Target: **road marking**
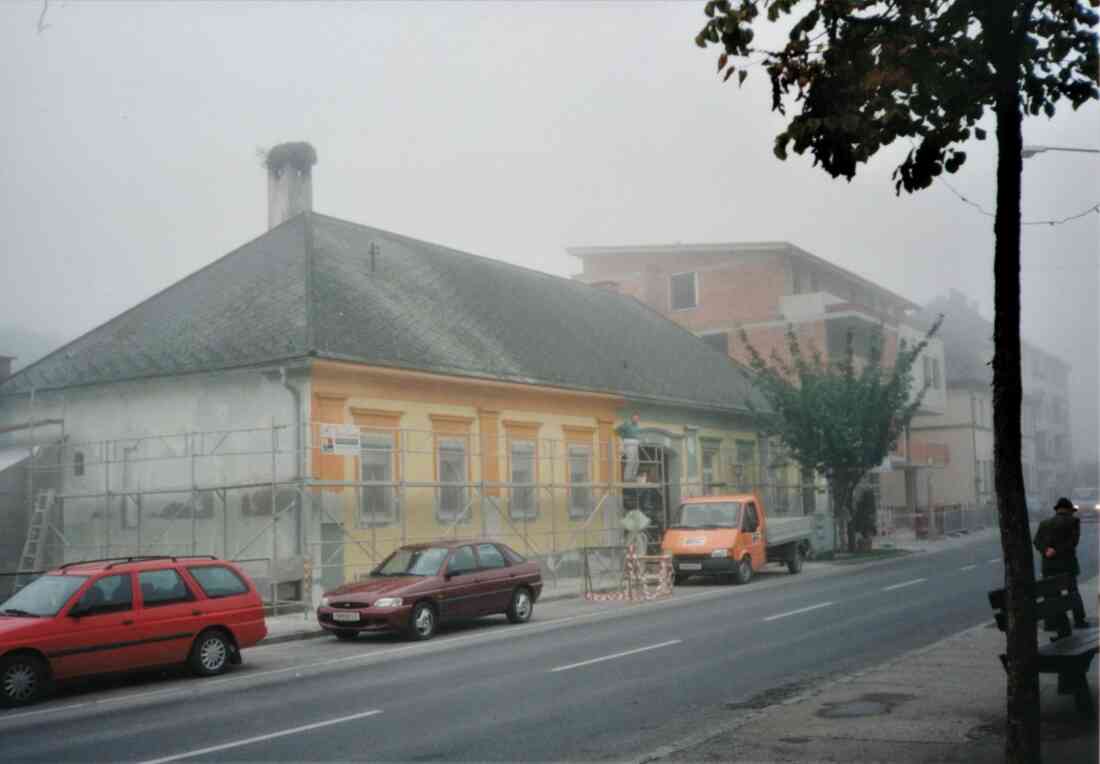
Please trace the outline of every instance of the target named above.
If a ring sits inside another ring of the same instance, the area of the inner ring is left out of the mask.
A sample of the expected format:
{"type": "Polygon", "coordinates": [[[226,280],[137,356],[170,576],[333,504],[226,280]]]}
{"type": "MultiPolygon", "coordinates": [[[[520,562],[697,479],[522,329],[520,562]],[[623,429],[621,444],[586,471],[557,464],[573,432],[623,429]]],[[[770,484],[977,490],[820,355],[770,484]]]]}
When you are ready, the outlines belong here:
{"type": "Polygon", "coordinates": [[[926,578],[920,578],[909,581],[882,588],[882,591],[891,591],[911,586],[925,582],[929,579],[926,578]]]}
{"type": "Polygon", "coordinates": [[[606,661],[628,656],[681,643],[683,640],[676,639],[648,646],[596,658],[551,669],[550,673],[554,673],[568,670],[606,661]]]}
{"type": "Polygon", "coordinates": [[[380,714],[382,711],[378,709],[319,722],[265,735],[261,735],[241,740],[195,750],[170,756],[145,761],[140,764],[165,764],[171,762],[249,745],[255,743],[287,736],[380,714]]]}
{"type": "Polygon", "coordinates": [[[835,602],[827,602],[803,608],[783,613],[770,616],[763,619],[763,621],[767,622],[823,608],[833,605],[835,602]]]}
{"type": "Polygon", "coordinates": [[[974,570],[977,566],[977,564],[969,564],[971,565],[964,566],[960,569],[963,571],[974,570]]]}
{"type": "Polygon", "coordinates": [[[996,564],[1002,562],[1002,558],[995,558],[988,560],[989,565],[990,564],[996,564]]]}

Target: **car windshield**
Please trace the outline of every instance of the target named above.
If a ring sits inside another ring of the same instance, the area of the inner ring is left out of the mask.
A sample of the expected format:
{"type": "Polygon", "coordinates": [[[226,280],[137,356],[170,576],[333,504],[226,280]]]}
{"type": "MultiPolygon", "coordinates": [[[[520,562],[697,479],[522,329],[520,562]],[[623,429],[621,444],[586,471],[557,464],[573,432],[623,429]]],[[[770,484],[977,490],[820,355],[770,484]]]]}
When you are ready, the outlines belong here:
{"type": "Polygon", "coordinates": [[[403,548],[396,551],[387,558],[371,575],[378,576],[430,576],[437,575],[448,553],[448,548],[403,548]]]}
{"type": "Polygon", "coordinates": [[[717,502],[715,503],[683,504],[677,509],[672,528],[695,529],[739,528],[741,502],[717,502]]]}
{"type": "Polygon", "coordinates": [[[0,606],[0,615],[31,617],[44,617],[56,615],[80,586],[87,580],[87,576],[64,575],[45,575],[38,578],[15,594],[0,606]]]}

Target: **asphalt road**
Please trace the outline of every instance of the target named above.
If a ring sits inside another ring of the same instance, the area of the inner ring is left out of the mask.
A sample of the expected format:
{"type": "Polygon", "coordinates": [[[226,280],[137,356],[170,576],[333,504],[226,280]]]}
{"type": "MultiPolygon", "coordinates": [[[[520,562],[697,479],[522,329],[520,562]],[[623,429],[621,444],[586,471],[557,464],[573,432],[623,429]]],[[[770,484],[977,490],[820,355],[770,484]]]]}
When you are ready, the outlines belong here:
{"type": "MultiPolygon", "coordinates": [[[[769,575],[745,587],[689,584],[690,594],[656,604],[584,611],[555,603],[536,607],[536,621],[513,627],[496,618],[459,628],[430,643],[411,644],[383,636],[343,644],[327,638],[259,648],[246,652],[246,666],[220,679],[149,678],[83,684],[48,703],[23,711],[0,713],[0,761],[43,761],[238,761],[581,760],[634,758],[749,707],[770,703],[831,675],[849,673],[991,619],[985,593],[1003,582],[999,543],[992,538],[934,553],[920,554],[867,566],[813,566],[804,576],[769,575]]],[[[1085,580],[1097,573],[1097,524],[1088,524],[1080,550],[1085,580]]],[[[989,670],[1000,670],[993,655],[989,670]]]]}

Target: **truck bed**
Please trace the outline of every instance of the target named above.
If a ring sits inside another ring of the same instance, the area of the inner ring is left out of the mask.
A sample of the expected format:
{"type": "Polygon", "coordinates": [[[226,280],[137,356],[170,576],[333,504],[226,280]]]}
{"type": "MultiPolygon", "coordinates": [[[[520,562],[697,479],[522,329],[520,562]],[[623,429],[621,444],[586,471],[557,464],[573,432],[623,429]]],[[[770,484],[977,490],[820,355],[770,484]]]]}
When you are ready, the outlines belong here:
{"type": "Polygon", "coordinates": [[[767,517],[766,543],[768,547],[773,547],[794,541],[807,540],[813,537],[815,518],[811,516],[767,517]]]}

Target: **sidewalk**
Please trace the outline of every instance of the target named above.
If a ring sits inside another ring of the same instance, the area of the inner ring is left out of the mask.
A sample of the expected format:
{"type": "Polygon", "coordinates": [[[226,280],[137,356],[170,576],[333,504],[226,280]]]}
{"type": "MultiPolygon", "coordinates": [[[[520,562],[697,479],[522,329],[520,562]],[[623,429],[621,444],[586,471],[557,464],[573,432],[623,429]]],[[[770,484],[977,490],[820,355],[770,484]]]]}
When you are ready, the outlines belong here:
{"type": "MultiPolygon", "coordinates": [[[[641,761],[818,762],[886,762],[904,764],[932,762],[989,763],[1004,761],[1006,677],[997,657],[1004,648],[1004,635],[991,623],[964,632],[861,673],[761,709],[730,709],[737,716],[709,737],[698,737],[656,752],[641,761]]],[[[1043,760],[1049,762],[1097,762],[1099,740],[1096,720],[1083,720],[1076,711],[1072,696],[1057,695],[1055,675],[1040,676],[1043,760]]],[[[1090,673],[1090,686],[1096,703],[1098,674],[1095,660],[1090,673]]],[[[1083,591],[1096,591],[1095,579],[1080,586],[1083,591]]]]}

